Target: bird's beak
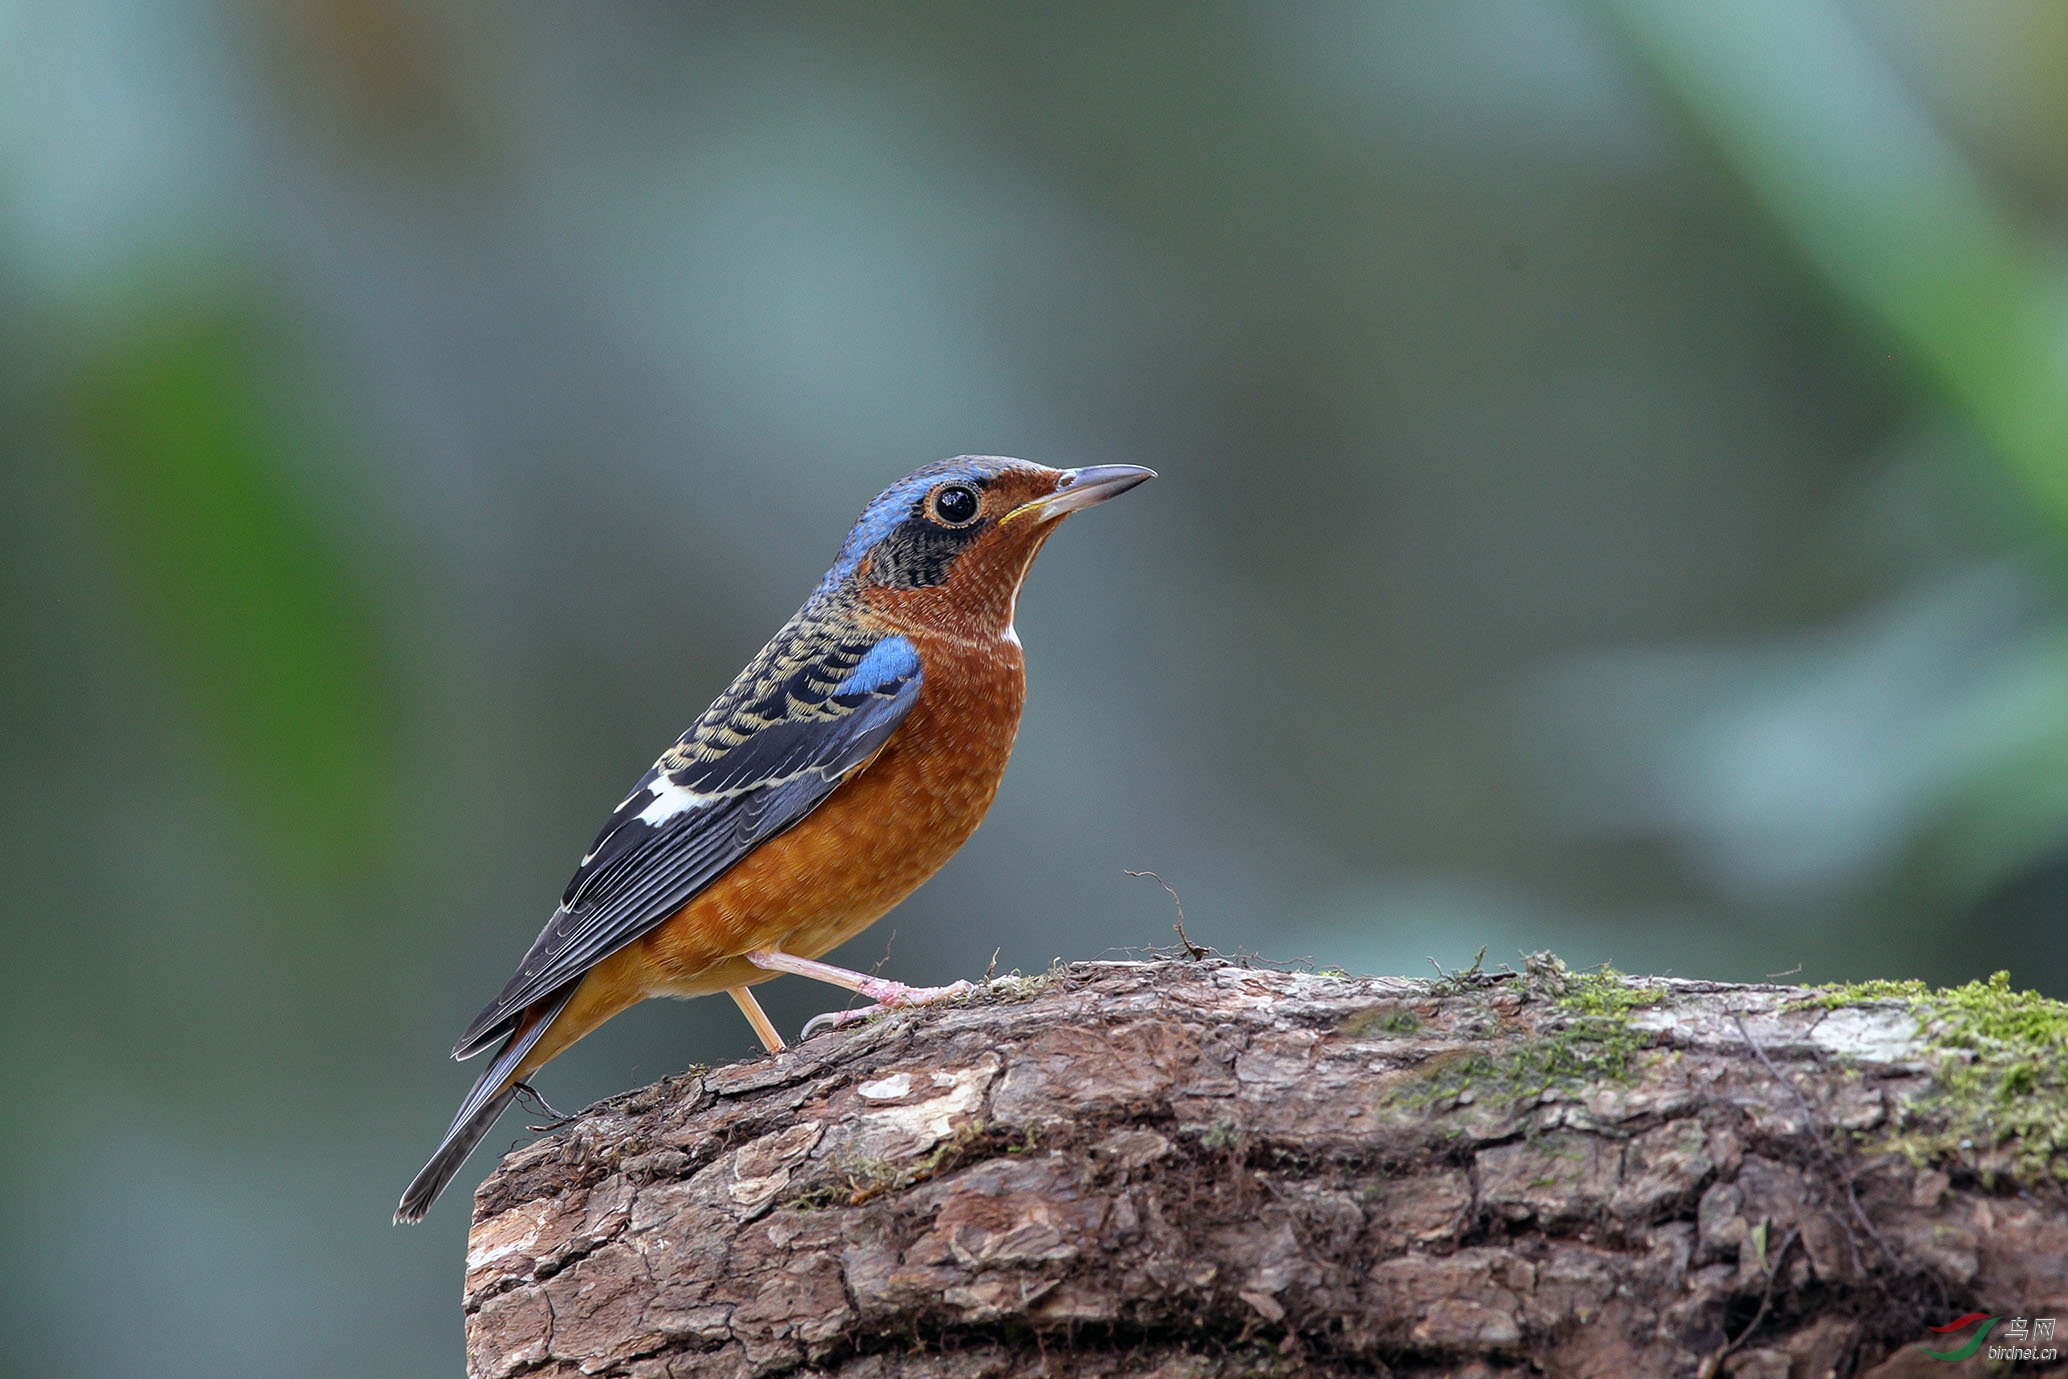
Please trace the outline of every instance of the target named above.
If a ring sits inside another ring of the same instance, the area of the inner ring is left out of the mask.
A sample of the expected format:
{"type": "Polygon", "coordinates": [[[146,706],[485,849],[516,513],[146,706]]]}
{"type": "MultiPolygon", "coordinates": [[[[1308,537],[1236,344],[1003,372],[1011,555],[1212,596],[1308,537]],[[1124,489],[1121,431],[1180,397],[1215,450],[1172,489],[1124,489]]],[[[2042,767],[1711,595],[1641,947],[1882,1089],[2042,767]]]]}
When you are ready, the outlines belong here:
{"type": "Polygon", "coordinates": [[[1155,471],[1145,467],[1129,465],[1101,465],[1062,471],[1052,492],[1011,509],[998,521],[1001,526],[1029,517],[1044,523],[1058,519],[1072,512],[1099,504],[1157,476],[1155,471]]]}

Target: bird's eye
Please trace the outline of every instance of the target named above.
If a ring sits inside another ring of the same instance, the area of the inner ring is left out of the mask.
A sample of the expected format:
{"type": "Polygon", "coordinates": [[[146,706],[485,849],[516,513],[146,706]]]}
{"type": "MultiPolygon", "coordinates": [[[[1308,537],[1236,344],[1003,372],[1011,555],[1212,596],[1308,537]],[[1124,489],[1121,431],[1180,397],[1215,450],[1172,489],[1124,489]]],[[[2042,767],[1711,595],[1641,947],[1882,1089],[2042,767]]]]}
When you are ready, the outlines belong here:
{"type": "Polygon", "coordinates": [[[951,484],[942,487],[933,494],[930,503],[932,514],[938,521],[947,526],[963,526],[974,520],[978,513],[980,505],[978,494],[967,485],[951,484]]]}

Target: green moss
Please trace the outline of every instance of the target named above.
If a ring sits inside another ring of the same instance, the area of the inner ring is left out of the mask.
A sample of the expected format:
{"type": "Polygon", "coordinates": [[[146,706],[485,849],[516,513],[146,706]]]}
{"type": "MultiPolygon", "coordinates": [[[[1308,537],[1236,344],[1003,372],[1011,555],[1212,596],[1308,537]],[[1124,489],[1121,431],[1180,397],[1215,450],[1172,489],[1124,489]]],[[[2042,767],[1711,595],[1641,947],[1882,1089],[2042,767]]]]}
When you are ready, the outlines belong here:
{"type": "Polygon", "coordinates": [[[1489,1049],[1443,1060],[1423,1083],[1403,1097],[1409,1105],[1426,1106],[1448,1101],[1490,1101],[1512,1105],[1536,1100],[1553,1091],[1562,1093],[1627,1079],[1634,1058],[1650,1042],[1646,1034],[1629,1026],[1630,1012],[1663,1001],[1666,991],[1641,985],[1608,967],[1575,973],[1548,952],[1528,956],[1523,987],[1531,996],[1549,1000],[1557,1011],[1528,1036],[1497,1042],[1489,1049]]]}
{"type": "Polygon", "coordinates": [[[1008,1129],[971,1122],[961,1126],[920,1159],[899,1163],[872,1155],[854,1152],[837,1153],[826,1164],[832,1174],[811,1188],[778,1204],[785,1208],[807,1210],[836,1205],[859,1205],[888,1192],[899,1191],[940,1176],[969,1162],[997,1153],[1022,1154],[1043,1147],[1044,1133],[1038,1126],[1008,1129]]]}
{"type": "Polygon", "coordinates": [[[1002,1001],[1018,1003],[1030,1000],[1054,984],[1062,975],[1060,960],[1048,969],[1032,975],[1025,974],[1016,969],[1007,975],[991,977],[978,984],[972,995],[983,994],[1002,1001]]]}
{"type": "Polygon", "coordinates": [[[1443,996],[1456,995],[1475,990],[1493,980],[1493,975],[1482,971],[1487,948],[1482,944],[1469,968],[1445,970],[1431,958],[1439,974],[1437,978],[1426,983],[1433,994],[1443,996]]]}
{"type": "Polygon", "coordinates": [[[1919,980],[1881,980],[1819,988],[1801,1005],[1828,1008],[1887,1002],[1902,1003],[1915,1017],[1927,1053],[1936,1065],[1932,1089],[1909,1104],[1900,1122],[1878,1142],[1919,1162],[1961,1162],[1990,1177],[2007,1167],[2022,1182],[2068,1181],[2068,1013],[2068,1004],[2011,987],[2008,972],[1998,972],[1986,981],[1935,990],[1919,980]]]}
{"type": "MultiPolygon", "coordinates": [[[[1865,982],[1824,984],[1812,989],[1814,993],[1797,1004],[1804,1008],[1834,1008],[1872,1003],[1881,1000],[1910,1000],[1932,996],[1933,990],[1921,979],[1874,979],[1865,982]]],[[[2003,977],[2007,980],[2007,973],[1998,973],[2003,977]]]]}
{"type": "Polygon", "coordinates": [[[1606,1081],[1622,1081],[1627,1077],[1632,1057],[1644,1046],[1644,1039],[1626,1028],[1602,1025],[1578,1025],[1485,1052],[1475,1052],[1444,1062],[1409,1099],[1412,1104],[1431,1104],[1447,1100],[1468,1101],[1493,1100],[1510,1104],[1541,1098],[1546,1092],[1572,1090],[1606,1081]]]}
{"type": "Polygon", "coordinates": [[[1557,997],[1558,1007],[1577,1018],[1626,1022],[1631,1011],[1659,1004],[1667,996],[1664,988],[1643,985],[1609,967],[1603,967],[1569,974],[1569,981],[1563,994],[1557,997]]]}
{"type": "Polygon", "coordinates": [[[1393,1035],[1403,1037],[1417,1033],[1422,1027],[1422,1017],[1409,1007],[1396,1003],[1386,1002],[1358,1011],[1345,1018],[1338,1027],[1340,1034],[1354,1038],[1393,1035]]]}

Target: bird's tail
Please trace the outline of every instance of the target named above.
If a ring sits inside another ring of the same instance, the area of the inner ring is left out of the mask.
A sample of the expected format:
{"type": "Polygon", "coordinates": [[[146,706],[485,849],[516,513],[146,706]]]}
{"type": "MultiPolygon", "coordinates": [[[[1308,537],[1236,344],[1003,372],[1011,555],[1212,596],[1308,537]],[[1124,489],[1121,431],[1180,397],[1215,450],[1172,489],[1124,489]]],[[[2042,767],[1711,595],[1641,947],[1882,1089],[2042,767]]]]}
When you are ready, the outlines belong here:
{"type": "Polygon", "coordinates": [[[516,1096],[516,1070],[523,1059],[566,1006],[578,984],[571,982],[553,997],[537,1006],[538,1017],[523,1024],[512,1034],[469,1091],[435,1152],[405,1190],[393,1218],[396,1224],[420,1222],[473,1150],[516,1096]]]}

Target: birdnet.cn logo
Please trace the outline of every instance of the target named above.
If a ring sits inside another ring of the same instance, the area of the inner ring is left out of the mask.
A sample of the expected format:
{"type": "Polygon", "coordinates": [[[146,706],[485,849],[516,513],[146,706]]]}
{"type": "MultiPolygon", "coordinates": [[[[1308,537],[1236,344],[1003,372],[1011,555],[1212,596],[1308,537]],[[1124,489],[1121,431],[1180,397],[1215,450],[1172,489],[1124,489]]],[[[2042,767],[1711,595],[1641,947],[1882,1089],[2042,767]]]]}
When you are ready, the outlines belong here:
{"type": "Polygon", "coordinates": [[[1939,1352],[1921,1344],[1916,1348],[1931,1359],[1957,1364],[1977,1354],[1995,1331],[1996,1343],[1987,1345],[1986,1358],[1991,1361],[2010,1361],[2027,1360],[2052,1361],[2059,1358],[2059,1350],[2052,1344],[2056,1331],[2056,1319],[2011,1318],[1999,1333],[1994,1330],[2003,1318],[1979,1312],[1973,1312],[1944,1325],[1931,1328],[1934,1333],[1952,1335],[1980,1322],[1979,1328],[1972,1337],[1956,1349],[1939,1352]]]}

